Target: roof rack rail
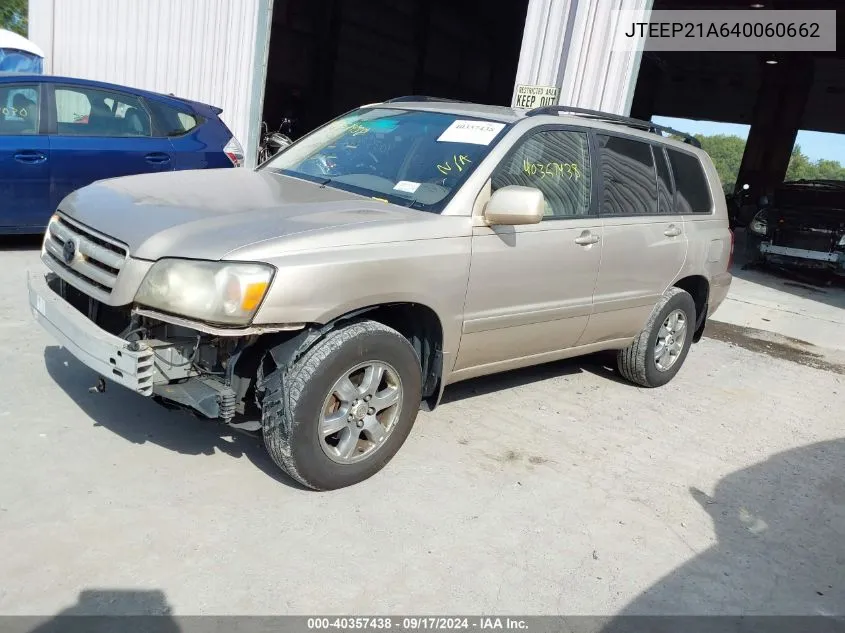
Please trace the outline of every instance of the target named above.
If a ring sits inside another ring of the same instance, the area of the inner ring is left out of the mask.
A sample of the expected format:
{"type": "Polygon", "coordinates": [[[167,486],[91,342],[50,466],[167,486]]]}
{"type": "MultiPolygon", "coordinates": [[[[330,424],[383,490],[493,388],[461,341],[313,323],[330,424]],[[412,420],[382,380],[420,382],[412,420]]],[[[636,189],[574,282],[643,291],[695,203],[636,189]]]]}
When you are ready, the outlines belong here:
{"type": "Polygon", "coordinates": [[[695,137],[687,133],[649,121],[618,115],[601,111],[569,106],[554,105],[552,106],[544,106],[532,109],[527,112],[525,116],[534,116],[548,114],[570,113],[585,116],[599,120],[620,124],[654,133],[662,132],[683,137],[685,143],[701,148],[701,144],[695,137]]]}
{"type": "Polygon", "coordinates": [[[440,102],[463,103],[468,103],[468,102],[455,99],[436,97],[421,95],[407,95],[393,98],[383,101],[383,103],[414,102],[440,102]]]}

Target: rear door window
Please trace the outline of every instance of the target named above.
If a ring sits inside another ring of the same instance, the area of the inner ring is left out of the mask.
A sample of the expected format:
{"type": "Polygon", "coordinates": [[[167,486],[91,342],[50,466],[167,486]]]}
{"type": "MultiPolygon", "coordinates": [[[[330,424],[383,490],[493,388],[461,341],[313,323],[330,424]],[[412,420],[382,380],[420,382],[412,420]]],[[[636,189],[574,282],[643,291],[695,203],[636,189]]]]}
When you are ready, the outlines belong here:
{"type": "Polygon", "coordinates": [[[627,216],[658,214],[658,203],[657,180],[653,156],[650,144],[629,138],[598,134],[597,138],[600,149],[603,190],[601,213],[605,215],[627,216]]]}
{"type": "Polygon", "coordinates": [[[9,136],[34,135],[39,133],[40,119],[40,93],[38,85],[14,84],[1,84],[0,89],[0,135],[9,136]]]}
{"type": "Polygon", "coordinates": [[[57,120],[57,134],[63,136],[132,137],[148,137],[152,135],[150,117],[138,98],[131,95],[109,91],[75,86],[62,86],[55,89],[55,97],[57,120]]]}
{"type": "Polygon", "coordinates": [[[711,213],[712,202],[706,177],[699,159],[691,154],[667,148],[675,183],[676,192],[675,203],[677,212],[685,214],[694,213],[711,213]]]}

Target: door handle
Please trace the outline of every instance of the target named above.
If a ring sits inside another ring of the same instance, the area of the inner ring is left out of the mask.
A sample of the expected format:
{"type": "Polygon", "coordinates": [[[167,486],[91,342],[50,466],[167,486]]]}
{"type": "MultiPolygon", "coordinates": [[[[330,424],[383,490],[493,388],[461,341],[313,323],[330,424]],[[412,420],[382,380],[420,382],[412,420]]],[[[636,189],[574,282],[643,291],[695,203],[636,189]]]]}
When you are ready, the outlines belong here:
{"type": "Polygon", "coordinates": [[[168,154],[155,152],[146,155],[145,158],[146,161],[151,164],[161,164],[169,162],[171,158],[168,154]]]}
{"type": "Polygon", "coordinates": [[[670,225],[664,232],[664,235],[668,237],[675,237],[681,235],[681,229],[674,225],[670,225]]]}
{"type": "Polygon", "coordinates": [[[47,160],[47,156],[41,152],[29,150],[25,150],[15,154],[14,159],[20,163],[29,164],[39,164],[44,162],[47,160]]]}
{"type": "Polygon", "coordinates": [[[584,231],[579,237],[574,240],[576,244],[583,246],[587,246],[595,244],[599,241],[599,235],[594,235],[588,231],[584,231]]]}

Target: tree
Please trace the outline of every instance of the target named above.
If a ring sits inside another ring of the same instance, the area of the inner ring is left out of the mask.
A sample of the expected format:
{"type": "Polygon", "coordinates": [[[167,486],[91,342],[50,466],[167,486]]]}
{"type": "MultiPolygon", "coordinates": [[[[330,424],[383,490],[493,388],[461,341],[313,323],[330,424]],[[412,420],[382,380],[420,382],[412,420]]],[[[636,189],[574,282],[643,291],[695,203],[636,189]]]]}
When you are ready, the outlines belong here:
{"type": "Polygon", "coordinates": [[[802,153],[800,145],[796,144],[793,148],[786,174],[785,180],[790,180],[811,179],[819,177],[816,167],[807,156],[802,153]]]}
{"type": "Polygon", "coordinates": [[[818,178],[834,180],[845,180],[845,168],[839,162],[831,160],[821,159],[816,163],[816,167],[818,174],[818,178]]]}
{"type": "Polygon", "coordinates": [[[745,147],[745,141],[738,136],[728,135],[718,135],[710,136],[696,135],[697,140],[701,143],[702,147],[712,159],[721,180],[726,190],[732,191],[737,178],[745,147]]]}
{"type": "Polygon", "coordinates": [[[28,0],[0,0],[0,28],[16,32],[26,37],[28,32],[28,0]]]}
{"type": "MultiPolygon", "coordinates": [[[[723,184],[726,194],[732,193],[734,188],[743,157],[746,142],[739,137],[730,135],[716,135],[710,136],[696,135],[703,148],[711,158],[723,184]]],[[[817,179],[824,179],[845,181],[845,166],[834,160],[822,159],[815,161],[810,160],[802,151],[800,145],[796,144],[792,151],[786,175],[784,180],[817,179]]]]}

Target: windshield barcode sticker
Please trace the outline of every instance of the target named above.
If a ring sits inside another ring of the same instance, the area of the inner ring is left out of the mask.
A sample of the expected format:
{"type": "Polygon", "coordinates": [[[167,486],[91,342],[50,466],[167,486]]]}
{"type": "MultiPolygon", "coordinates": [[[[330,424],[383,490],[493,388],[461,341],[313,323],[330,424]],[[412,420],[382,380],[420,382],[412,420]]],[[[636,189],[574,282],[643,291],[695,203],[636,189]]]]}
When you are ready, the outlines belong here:
{"type": "Polygon", "coordinates": [[[409,181],[400,181],[394,186],[394,190],[409,193],[413,193],[420,187],[420,183],[409,181]]]}
{"type": "Polygon", "coordinates": [[[497,135],[505,126],[505,124],[484,121],[466,120],[456,120],[443,132],[437,140],[441,142],[468,143],[482,145],[489,145],[497,135]]]}

